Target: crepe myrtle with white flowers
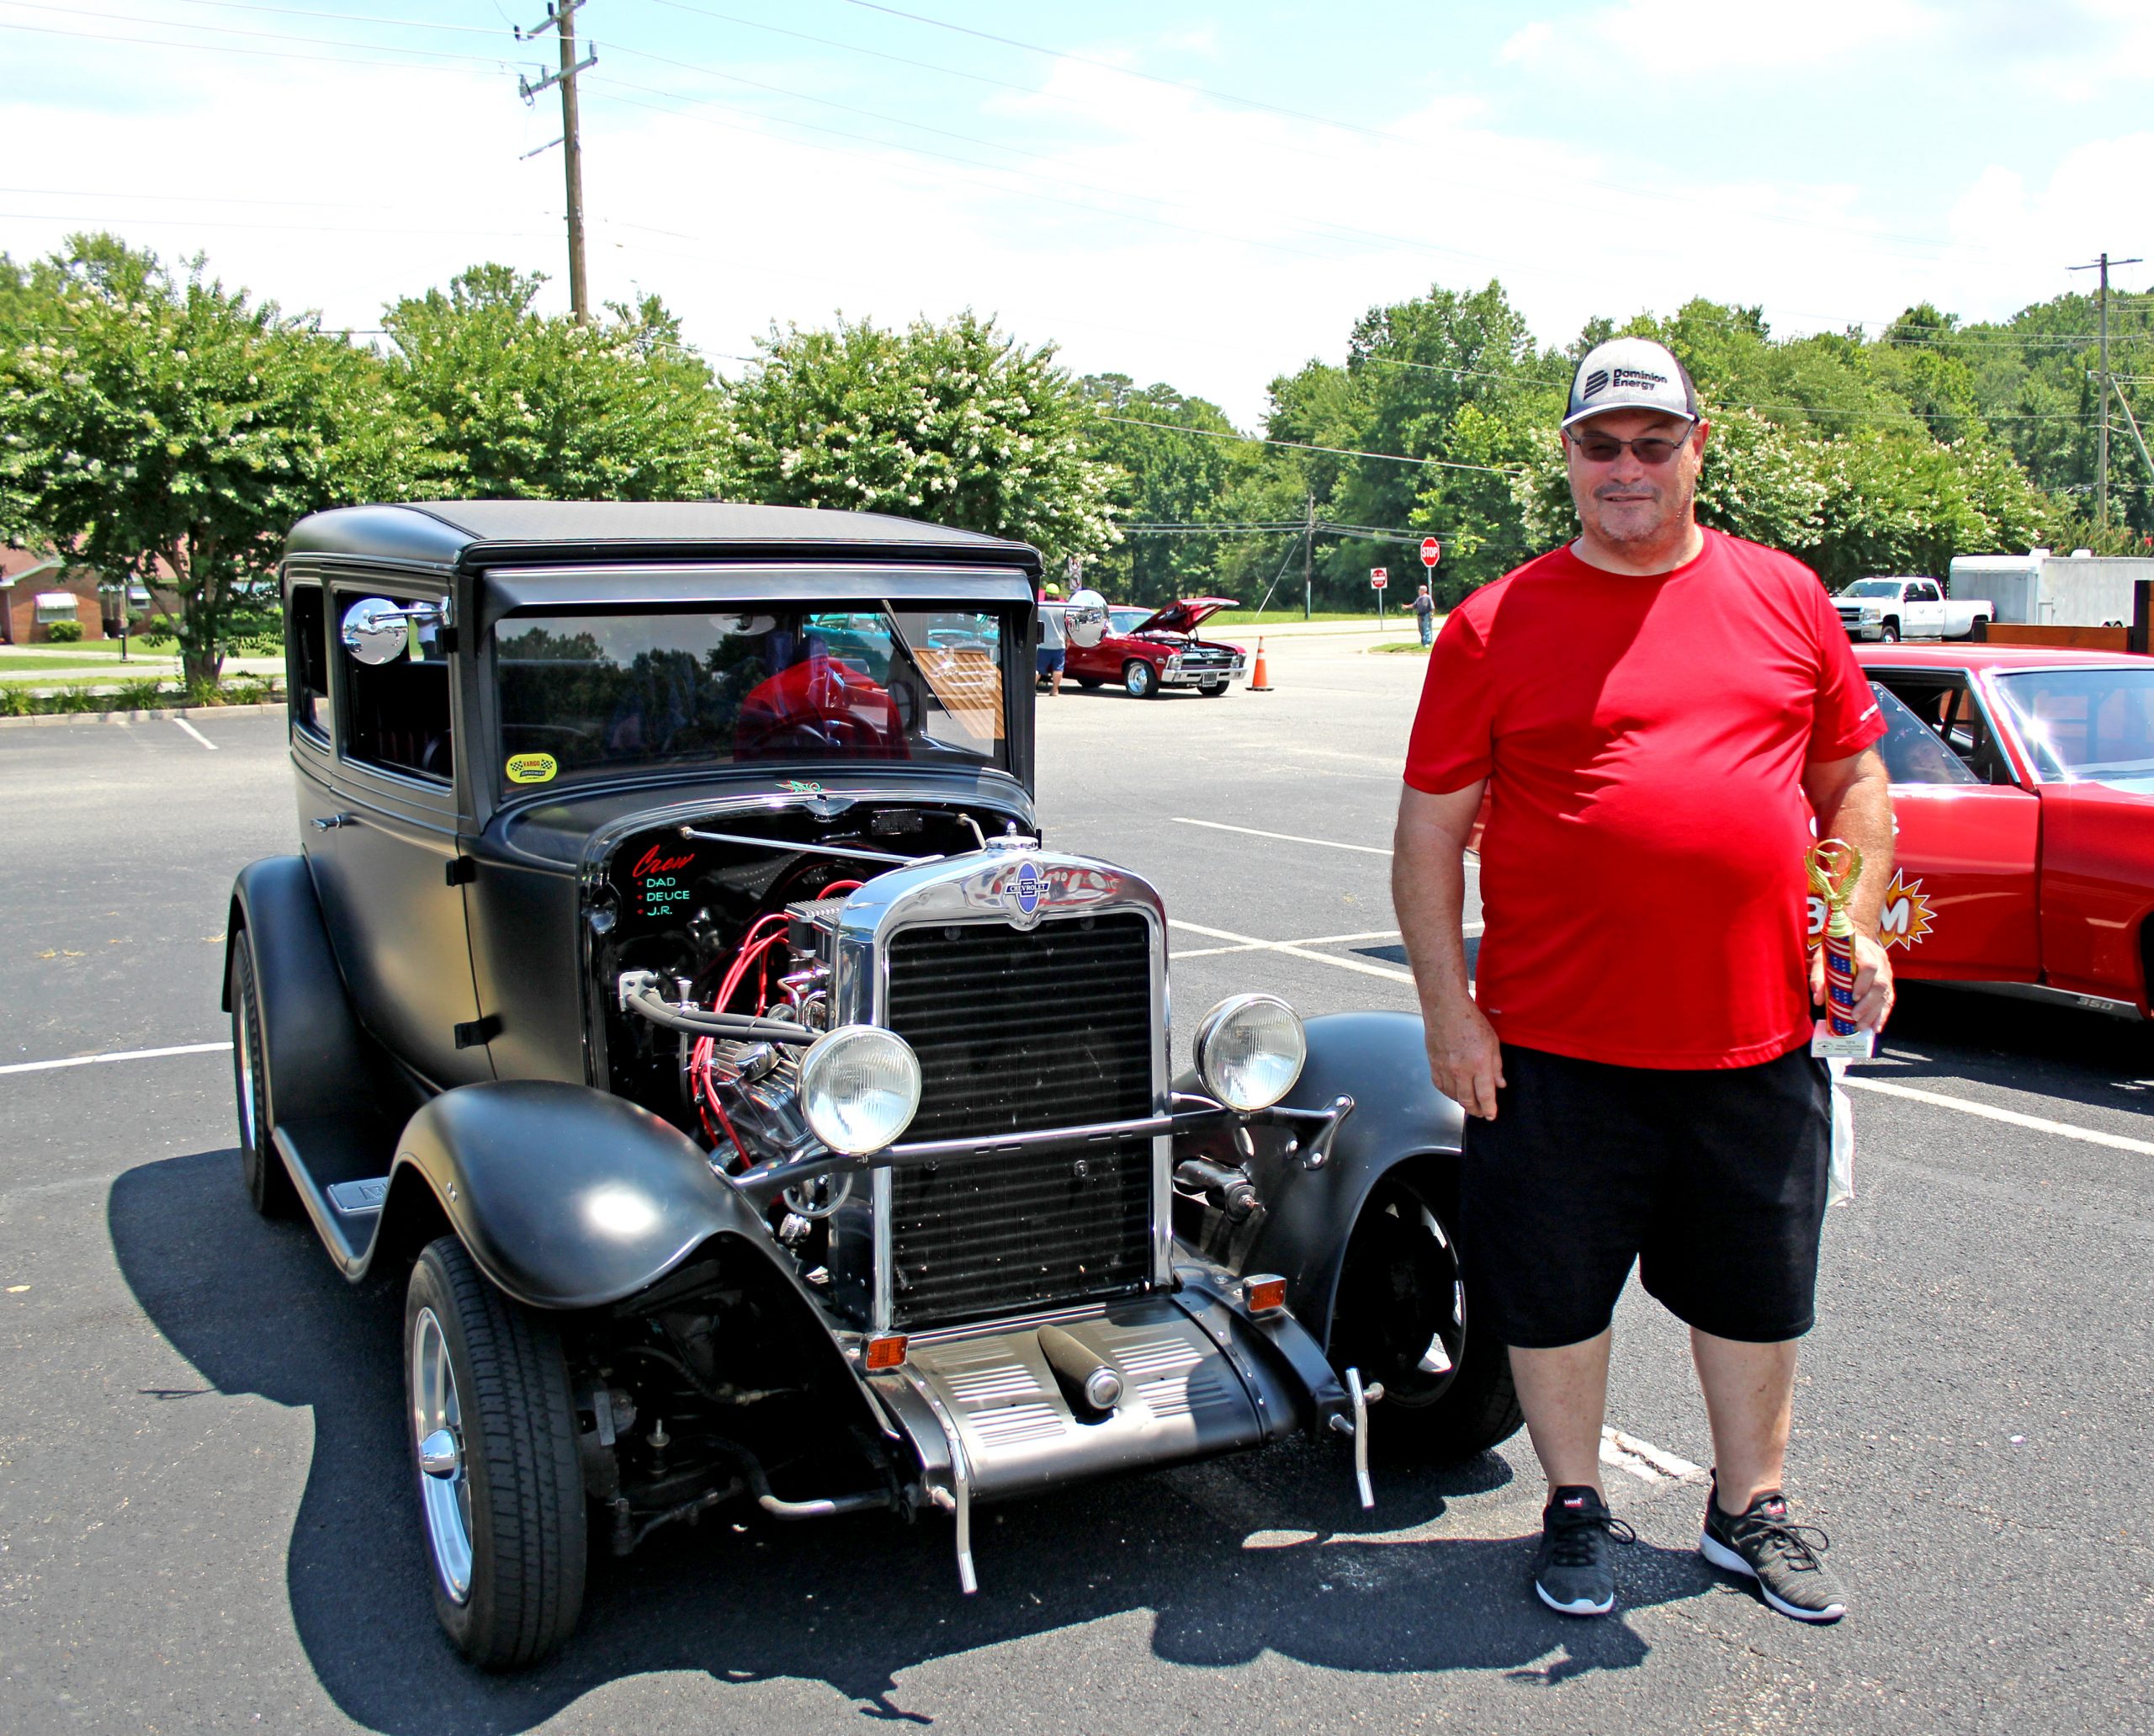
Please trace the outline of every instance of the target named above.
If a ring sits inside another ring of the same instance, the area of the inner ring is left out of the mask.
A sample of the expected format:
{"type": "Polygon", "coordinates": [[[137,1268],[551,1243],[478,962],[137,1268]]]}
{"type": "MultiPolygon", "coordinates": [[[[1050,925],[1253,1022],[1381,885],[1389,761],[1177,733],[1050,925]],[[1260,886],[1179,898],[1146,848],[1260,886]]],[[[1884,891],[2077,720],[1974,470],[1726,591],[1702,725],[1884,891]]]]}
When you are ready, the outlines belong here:
{"type": "MultiPolygon", "coordinates": [[[[300,850],[245,869],[232,897],[226,974],[245,1188],[264,1214],[303,1213],[347,1277],[409,1273],[403,1334],[413,1495],[441,1624],[475,1664],[526,1666],[564,1641],[578,1617],[589,1540],[625,1556],[655,1531],[716,1511],[754,1526],[872,1510],[917,1519],[958,1558],[952,1591],[1001,1590],[971,1533],[975,1505],[1316,1434],[1371,1501],[1370,1447],[1419,1463],[1473,1456],[1518,1426],[1506,1359],[1467,1315],[1456,1222],[1461,1115],[1416,1072],[1420,1022],[1376,1011],[1302,1020],[1273,995],[1232,995],[1195,1023],[1191,1073],[1171,1074],[1165,906],[1138,872],[1045,843],[1032,795],[1037,552],[1027,544],[892,518],[758,506],[458,502],[329,512],[299,523],[283,557],[300,850]]],[[[1105,631],[1105,604],[1080,592],[1064,617],[1074,645],[1105,631]]]]}

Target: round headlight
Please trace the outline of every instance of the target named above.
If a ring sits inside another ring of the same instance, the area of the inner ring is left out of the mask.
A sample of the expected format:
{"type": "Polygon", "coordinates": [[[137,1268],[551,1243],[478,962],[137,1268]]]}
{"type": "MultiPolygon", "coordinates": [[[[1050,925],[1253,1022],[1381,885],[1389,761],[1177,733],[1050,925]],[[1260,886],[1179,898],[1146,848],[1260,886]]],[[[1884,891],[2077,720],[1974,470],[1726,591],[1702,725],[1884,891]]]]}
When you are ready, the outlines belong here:
{"type": "Polygon", "coordinates": [[[829,1149],[847,1155],[865,1155],[883,1149],[902,1135],[917,1111],[922,1085],[920,1068],[912,1049],[900,1036],[879,1027],[854,1025],[828,1031],[808,1049],[799,1065],[799,1097],[811,1131],[829,1149]]]}
{"type": "Polygon", "coordinates": [[[1306,1058],[1306,1039],[1301,1020],[1284,1001],[1270,995],[1246,994],[1223,1000],[1206,1014],[1197,1027],[1193,1045],[1197,1073],[1207,1091],[1221,1102],[1238,1111],[1249,1112],[1267,1107],[1285,1096],[1298,1078],[1306,1058]]]}

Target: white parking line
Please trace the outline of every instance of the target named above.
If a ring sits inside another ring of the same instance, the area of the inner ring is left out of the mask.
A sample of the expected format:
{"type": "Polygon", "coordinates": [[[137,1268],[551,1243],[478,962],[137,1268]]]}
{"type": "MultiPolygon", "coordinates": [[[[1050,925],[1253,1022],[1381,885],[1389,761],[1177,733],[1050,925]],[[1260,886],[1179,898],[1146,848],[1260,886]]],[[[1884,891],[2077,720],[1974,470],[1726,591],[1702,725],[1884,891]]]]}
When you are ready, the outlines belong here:
{"type": "Polygon", "coordinates": [[[1344,842],[1340,841],[1287,834],[1187,817],[1172,816],[1173,822],[1224,831],[1280,841],[1318,846],[1389,857],[1394,853],[1389,849],[1344,842]]]}
{"type": "Polygon", "coordinates": [[[1170,918],[1168,926],[1208,938],[1234,943],[1234,950],[1270,951],[1361,974],[1411,985],[1413,979],[1409,972],[1364,960],[1313,951],[1302,942],[1272,942],[1170,918]]]}
{"type": "Polygon", "coordinates": [[[218,751],[217,744],[211,741],[184,718],[176,718],[171,720],[182,730],[206,749],[212,751],[218,751]]]}
{"type": "MultiPolygon", "coordinates": [[[[1401,939],[1399,930],[1387,930],[1302,938],[1287,942],[1249,942],[1236,944],[1173,951],[1171,958],[1181,959],[1276,948],[1281,946],[1311,947],[1377,940],[1401,939]]],[[[1478,922],[1462,924],[1462,935],[1469,939],[1483,935],[1483,925],[1478,922]]]]}
{"type": "Polygon", "coordinates": [[[1710,1473],[1690,1462],[1640,1438],[1609,1426],[1603,1426],[1599,1456],[1602,1463],[1624,1470],[1647,1484],[1671,1480],[1703,1484],[1710,1481],[1710,1473]]]}
{"type": "Polygon", "coordinates": [[[1850,1070],[1841,1081],[1849,1087],[1918,1102],[2021,1128],[2104,1147],[2154,1156],[2154,1142],[2048,1119],[1923,1089],[1858,1076],[1850,1070]]]}
{"type": "Polygon", "coordinates": [[[0,1075],[25,1074],[98,1064],[191,1054],[229,1052],[233,1045],[227,1041],[102,1054],[50,1060],[0,1065],[0,1075]]]}

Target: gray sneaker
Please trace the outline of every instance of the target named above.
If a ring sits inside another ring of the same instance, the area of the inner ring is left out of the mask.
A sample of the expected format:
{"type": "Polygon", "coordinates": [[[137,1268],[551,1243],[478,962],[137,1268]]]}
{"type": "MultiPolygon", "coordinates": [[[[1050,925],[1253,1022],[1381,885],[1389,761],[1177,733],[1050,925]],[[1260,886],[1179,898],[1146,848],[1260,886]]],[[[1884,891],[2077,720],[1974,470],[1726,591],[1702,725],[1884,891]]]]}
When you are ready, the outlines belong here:
{"type": "Polygon", "coordinates": [[[1543,1515],[1543,1532],[1535,1563],[1533,1587],[1540,1598],[1550,1609],[1569,1616],[1587,1617],[1608,1614],[1615,1602],[1615,1574],[1611,1540],[1635,1543],[1636,1535],[1629,1526],[1612,1516],[1598,1491],[1589,1486],[1564,1486],[1554,1489],[1543,1515]]]}
{"type": "Polygon", "coordinates": [[[1700,1543],[1700,1554],[1714,1567],[1756,1580],[1764,1600],[1777,1611],[1796,1620],[1820,1623],[1837,1622],[1846,1613],[1845,1591],[1835,1574],[1821,1559],[1831,1540],[1820,1527],[1790,1522],[1785,1497],[1777,1489],[1759,1496],[1741,1516],[1729,1516],[1718,1506],[1716,1484],[1708,1503],[1700,1543]]]}

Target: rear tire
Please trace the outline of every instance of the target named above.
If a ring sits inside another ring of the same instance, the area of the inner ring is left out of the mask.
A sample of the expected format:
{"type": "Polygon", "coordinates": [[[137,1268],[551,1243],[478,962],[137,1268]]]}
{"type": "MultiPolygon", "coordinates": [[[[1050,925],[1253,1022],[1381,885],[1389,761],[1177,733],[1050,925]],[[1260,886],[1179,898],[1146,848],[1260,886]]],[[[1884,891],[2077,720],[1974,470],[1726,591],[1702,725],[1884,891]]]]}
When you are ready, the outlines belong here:
{"type": "Polygon", "coordinates": [[[1331,1332],[1330,1357],[1336,1368],[1358,1367],[1365,1382],[1382,1382],[1386,1394],[1372,1415],[1371,1452],[1395,1462],[1438,1465],[1472,1458],[1515,1433],[1524,1420],[1512,1383],[1507,1349],[1502,1343],[1472,1330],[1453,1227],[1456,1218],[1452,1193],[1425,1165],[1398,1165],[1376,1182],[1357,1221],[1343,1262],[1331,1332]],[[1429,1360],[1448,1361],[1448,1368],[1430,1371],[1421,1365],[1429,1360]]]}
{"type": "Polygon", "coordinates": [[[1103,684],[1102,677],[1080,676],[1074,677],[1078,686],[1084,690],[1091,691],[1100,688],[1103,684]]]}
{"type": "Polygon", "coordinates": [[[300,1202],[296,1188],[273,1142],[266,1056],[251,937],[243,929],[232,936],[228,983],[242,1180],[248,1198],[259,1215],[273,1220],[296,1216],[300,1202]]]}
{"type": "Polygon", "coordinates": [[[1152,665],[1141,660],[1133,659],[1124,664],[1123,683],[1130,697],[1141,699],[1156,698],[1160,691],[1157,672],[1152,665]]]}
{"type": "Polygon", "coordinates": [[[500,1671],[529,1667],[554,1649],[576,1626],[585,1589],[587,1553],[586,1511],[568,1367],[558,1336],[539,1317],[496,1291],[454,1236],[438,1239],[420,1254],[407,1290],[404,1334],[407,1425],[438,1617],[454,1644],[474,1664],[500,1671]]]}

